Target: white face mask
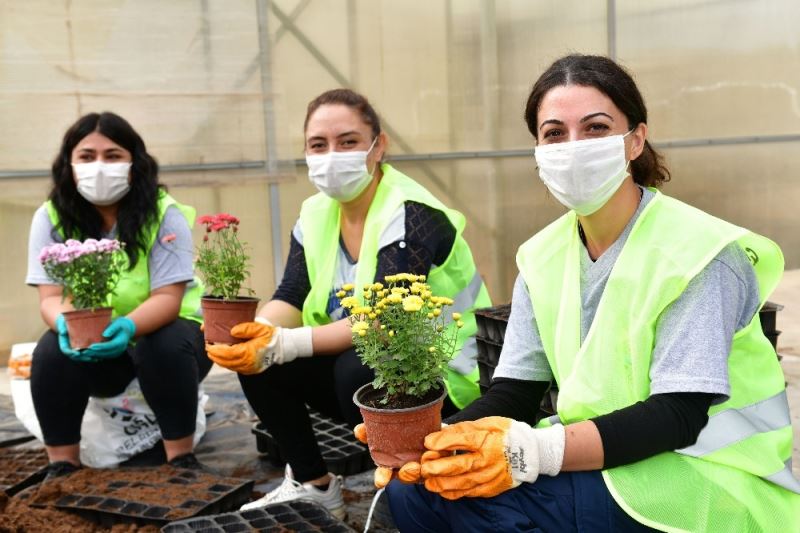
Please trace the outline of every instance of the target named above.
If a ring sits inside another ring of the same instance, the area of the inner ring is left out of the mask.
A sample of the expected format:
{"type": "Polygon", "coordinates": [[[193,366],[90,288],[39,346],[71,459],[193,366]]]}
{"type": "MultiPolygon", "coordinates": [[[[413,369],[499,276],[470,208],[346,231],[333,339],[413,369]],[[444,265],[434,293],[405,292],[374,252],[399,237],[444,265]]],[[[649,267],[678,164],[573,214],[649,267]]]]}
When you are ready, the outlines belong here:
{"type": "Polygon", "coordinates": [[[86,200],[96,205],[104,206],[113,204],[126,195],[130,189],[129,174],[131,166],[131,162],[115,163],[104,163],[100,161],[89,163],[72,164],[73,171],[77,181],[77,190],[86,200]]]}
{"type": "Polygon", "coordinates": [[[535,147],[535,157],[540,178],[559,202],[583,216],[590,215],[602,207],[617,190],[628,175],[628,163],[625,157],[624,137],[631,132],[621,135],[615,135],[599,138],[541,145],[535,147]]]}
{"type": "Polygon", "coordinates": [[[309,179],[316,188],[328,196],[341,202],[348,202],[359,196],[369,184],[374,176],[367,170],[366,157],[377,141],[377,136],[367,151],[346,151],[342,152],[330,151],[324,154],[306,155],[309,179]]]}

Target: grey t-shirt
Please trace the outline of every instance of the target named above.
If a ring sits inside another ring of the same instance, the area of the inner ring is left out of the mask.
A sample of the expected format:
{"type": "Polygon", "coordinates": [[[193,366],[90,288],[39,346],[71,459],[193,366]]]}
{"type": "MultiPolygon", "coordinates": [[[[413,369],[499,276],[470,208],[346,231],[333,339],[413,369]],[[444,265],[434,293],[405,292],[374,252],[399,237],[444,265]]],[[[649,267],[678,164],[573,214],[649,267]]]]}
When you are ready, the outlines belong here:
{"type": "MultiPolygon", "coordinates": [[[[716,403],[724,402],[730,395],[727,361],[734,333],[749,324],[759,307],[759,290],[754,271],[744,251],[735,243],[731,243],[720,252],[688,285],[679,298],[666,308],[657,321],[655,343],[650,370],[651,394],[678,392],[701,392],[717,394],[716,403]]],[[[548,381],[553,377],[538,331],[528,290],[520,274],[514,285],[511,313],[500,358],[494,376],[521,380],[548,381]]],[[[593,263],[585,247],[581,249],[581,337],[582,343],[591,325],[610,273],[636,220],[645,206],[654,196],[653,192],[643,188],[642,198],[638,208],[617,241],[593,263]]]]}
{"type": "MultiPolygon", "coordinates": [[[[169,206],[166,211],[159,227],[157,239],[148,256],[148,264],[151,290],[181,282],[190,282],[187,286],[187,290],[193,286],[193,245],[191,231],[188,223],[176,206],[169,206]],[[164,242],[163,238],[175,234],[175,239],[170,242],[164,242]]],[[[29,285],[56,284],[48,277],[38,259],[39,254],[42,248],[55,242],[63,242],[59,235],[53,236],[53,227],[45,207],[41,206],[34,214],[30,230],[28,254],[28,270],[25,282],[29,285]]],[[[102,236],[106,238],[116,238],[116,225],[109,233],[102,236]]]]}

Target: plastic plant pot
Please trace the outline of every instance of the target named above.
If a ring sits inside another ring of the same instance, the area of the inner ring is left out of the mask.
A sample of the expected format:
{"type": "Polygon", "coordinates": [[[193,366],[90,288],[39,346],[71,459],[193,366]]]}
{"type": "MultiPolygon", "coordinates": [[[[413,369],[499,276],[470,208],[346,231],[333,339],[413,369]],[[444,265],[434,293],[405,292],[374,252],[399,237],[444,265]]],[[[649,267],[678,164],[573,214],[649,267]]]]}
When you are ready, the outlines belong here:
{"type": "Polygon", "coordinates": [[[250,297],[240,297],[233,300],[224,300],[220,297],[204,296],[201,300],[204,322],[204,334],[206,342],[215,343],[236,344],[243,341],[230,335],[230,329],[239,323],[254,321],[259,299],[250,297]]]}
{"type": "Polygon", "coordinates": [[[106,340],[102,334],[111,321],[112,311],[112,307],[104,307],[93,309],[82,309],[64,312],[63,314],[69,335],[70,343],[71,347],[75,350],[88,348],[92,344],[106,340]]]}
{"type": "Polygon", "coordinates": [[[368,444],[371,457],[376,465],[393,468],[398,468],[410,461],[418,461],[425,449],[423,440],[427,435],[441,429],[441,410],[444,398],[447,393],[443,384],[439,395],[436,399],[420,406],[402,409],[380,409],[366,404],[371,400],[379,398],[382,393],[374,390],[370,383],[358,389],[353,396],[354,403],[359,407],[369,438],[368,444]]]}

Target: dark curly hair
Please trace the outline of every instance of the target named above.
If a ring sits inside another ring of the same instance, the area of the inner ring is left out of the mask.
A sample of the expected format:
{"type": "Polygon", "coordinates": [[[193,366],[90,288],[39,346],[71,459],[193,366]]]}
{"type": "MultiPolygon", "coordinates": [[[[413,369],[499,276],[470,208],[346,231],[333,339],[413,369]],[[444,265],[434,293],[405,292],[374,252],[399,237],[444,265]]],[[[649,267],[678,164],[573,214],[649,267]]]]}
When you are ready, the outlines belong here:
{"type": "MultiPolygon", "coordinates": [[[[537,139],[538,112],[543,98],[552,89],[559,86],[574,85],[593,87],[609,97],[627,118],[629,130],[641,123],[647,123],[647,110],[640,92],[630,74],[614,61],[604,56],[572,54],[556,60],[539,78],[533,86],[526,105],[524,117],[530,132],[537,139]]],[[[646,140],[641,156],[631,162],[631,171],[634,181],[640,185],[658,187],[670,180],[670,174],[664,163],[663,156],[654,150],[646,140]]]]}
{"type": "Polygon", "coordinates": [[[132,156],[130,191],[120,200],[117,218],[118,239],[126,244],[125,250],[129,260],[129,270],[134,268],[141,254],[146,253],[147,245],[143,229],[158,220],[158,208],[157,204],[159,189],[164,187],[158,183],[158,165],[155,159],[147,153],[144,142],[139,135],[125,119],[111,112],[86,114],[70,127],[65,134],[59,152],[52,165],[53,186],[48,196],[59,216],[59,223],[54,229],[54,239],[59,232],[66,238],[84,239],[89,238],[100,239],[102,232],[102,219],[98,210],[78,192],[73,175],[71,163],[72,152],[81,140],[93,132],[98,132],[130,152],[132,156]]]}

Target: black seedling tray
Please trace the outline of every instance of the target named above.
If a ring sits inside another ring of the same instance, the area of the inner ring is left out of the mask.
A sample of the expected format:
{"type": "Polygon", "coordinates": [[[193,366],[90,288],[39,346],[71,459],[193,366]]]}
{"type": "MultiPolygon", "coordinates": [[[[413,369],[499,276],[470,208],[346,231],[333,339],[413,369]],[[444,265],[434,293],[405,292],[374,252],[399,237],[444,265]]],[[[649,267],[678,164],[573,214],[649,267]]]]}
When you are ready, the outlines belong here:
{"type": "Polygon", "coordinates": [[[43,449],[22,449],[6,448],[0,450],[0,487],[7,495],[11,496],[24,489],[41,481],[47,474],[48,457],[43,449]]]}
{"type": "Polygon", "coordinates": [[[35,439],[34,435],[13,431],[0,431],[0,448],[4,448],[31,441],[35,439]]]}
{"type": "Polygon", "coordinates": [[[476,336],[492,342],[502,344],[511,310],[511,304],[504,304],[492,307],[479,309],[475,311],[477,330],[476,336]]]}
{"type": "MultiPolygon", "coordinates": [[[[345,475],[353,475],[374,468],[374,464],[369,454],[368,448],[354,437],[352,430],[344,423],[337,422],[309,408],[309,413],[313,429],[320,451],[329,471],[334,474],[345,475]]],[[[277,442],[269,432],[261,423],[256,423],[251,431],[256,435],[256,444],[259,452],[267,454],[272,460],[278,463],[285,463],[286,459],[280,452],[277,442]]]]}
{"type": "Polygon", "coordinates": [[[194,518],[170,523],[160,529],[162,533],[174,533],[195,532],[212,533],[285,531],[339,533],[353,533],[353,529],[330,514],[326,508],[316,502],[300,500],[276,504],[259,509],[194,518]]]}
{"type": "Polygon", "coordinates": [[[97,485],[92,493],[86,494],[75,493],[63,496],[54,503],[57,508],[73,511],[107,527],[120,523],[144,525],[163,525],[171,521],[184,519],[200,515],[216,514],[237,508],[249,500],[254,482],[250,480],[213,476],[212,480],[200,480],[196,471],[177,469],[177,474],[161,481],[148,482],[120,480],[97,485]],[[148,486],[157,489],[167,489],[171,484],[196,485],[193,497],[176,506],[155,505],[124,499],[117,494],[119,489],[126,487],[148,486]]]}

